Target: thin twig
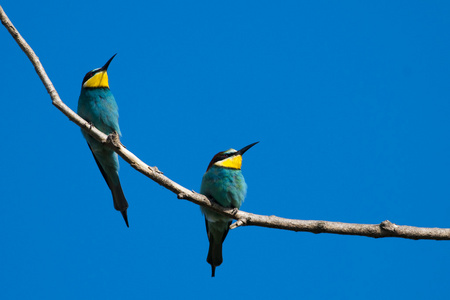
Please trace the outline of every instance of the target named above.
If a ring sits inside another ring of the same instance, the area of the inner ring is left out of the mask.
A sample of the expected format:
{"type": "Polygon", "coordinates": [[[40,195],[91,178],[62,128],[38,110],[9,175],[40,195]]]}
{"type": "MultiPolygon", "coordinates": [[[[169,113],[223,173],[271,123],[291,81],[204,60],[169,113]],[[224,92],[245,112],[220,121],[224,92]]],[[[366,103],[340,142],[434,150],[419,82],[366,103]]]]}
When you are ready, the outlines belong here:
{"type": "Polygon", "coordinates": [[[123,146],[117,136],[111,135],[109,137],[83,119],[63,103],[35,53],[19,33],[0,6],[0,18],[2,23],[31,61],[37,73],[50,95],[53,104],[73,122],[85,130],[97,140],[105,144],[116,152],[135,169],[177,195],[179,199],[185,199],[202,206],[208,207],[230,218],[238,220],[231,228],[236,228],[240,226],[256,226],[295,231],[302,231],[316,233],[330,233],[348,235],[356,235],[376,238],[387,237],[395,237],[413,239],[450,240],[450,229],[444,228],[427,228],[396,225],[388,221],[384,221],[380,224],[358,224],[323,221],[287,219],[274,216],[259,215],[231,209],[226,209],[209,200],[206,196],[187,189],[165,176],[155,167],[150,167],[123,146]]]}

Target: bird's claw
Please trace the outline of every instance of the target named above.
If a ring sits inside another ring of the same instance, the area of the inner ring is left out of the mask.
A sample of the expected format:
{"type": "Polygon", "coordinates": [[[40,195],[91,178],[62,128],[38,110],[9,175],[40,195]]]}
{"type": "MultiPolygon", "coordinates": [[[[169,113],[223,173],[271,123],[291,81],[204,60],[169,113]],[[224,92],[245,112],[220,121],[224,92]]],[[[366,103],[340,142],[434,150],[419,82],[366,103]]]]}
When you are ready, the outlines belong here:
{"type": "Polygon", "coordinates": [[[118,148],[122,145],[120,141],[120,139],[118,133],[114,131],[115,132],[110,133],[107,138],[107,142],[111,143],[114,147],[118,148]]]}
{"type": "Polygon", "coordinates": [[[236,213],[240,210],[237,208],[233,208],[230,213],[234,216],[236,215],[236,213]]]}

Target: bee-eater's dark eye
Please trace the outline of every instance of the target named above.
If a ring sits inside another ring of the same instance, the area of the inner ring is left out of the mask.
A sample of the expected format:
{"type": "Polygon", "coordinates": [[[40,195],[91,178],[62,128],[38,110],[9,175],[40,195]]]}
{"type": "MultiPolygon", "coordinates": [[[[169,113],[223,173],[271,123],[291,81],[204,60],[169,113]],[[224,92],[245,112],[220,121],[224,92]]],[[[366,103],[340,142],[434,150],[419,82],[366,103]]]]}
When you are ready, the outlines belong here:
{"type": "Polygon", "coordinates": [[[92,72],[88,72],[85,76],[83,80],[83,84],[95,74],[91,71],[92,72]]]}

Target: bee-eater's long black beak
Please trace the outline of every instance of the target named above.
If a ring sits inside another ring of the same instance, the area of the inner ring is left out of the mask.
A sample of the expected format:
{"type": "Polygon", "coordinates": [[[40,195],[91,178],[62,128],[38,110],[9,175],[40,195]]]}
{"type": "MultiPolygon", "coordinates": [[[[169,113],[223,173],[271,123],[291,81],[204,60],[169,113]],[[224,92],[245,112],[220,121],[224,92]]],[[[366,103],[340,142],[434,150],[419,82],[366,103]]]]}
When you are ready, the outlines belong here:
{"type": "Polygon", "coordinates": [[[117,53],[113,55],[106,63],[101,69],[105,71],[108,69],[109,65],[113,59],[117,54],[117,53]]]}
{"type": "Polygon", "coordinates": [[[236,152],[239,153],[241,155],[243,155],[245,152],[258,143],[260,142],[256,142],[254,143],[253,143],[245,147],[238,151],[236,152]]]}

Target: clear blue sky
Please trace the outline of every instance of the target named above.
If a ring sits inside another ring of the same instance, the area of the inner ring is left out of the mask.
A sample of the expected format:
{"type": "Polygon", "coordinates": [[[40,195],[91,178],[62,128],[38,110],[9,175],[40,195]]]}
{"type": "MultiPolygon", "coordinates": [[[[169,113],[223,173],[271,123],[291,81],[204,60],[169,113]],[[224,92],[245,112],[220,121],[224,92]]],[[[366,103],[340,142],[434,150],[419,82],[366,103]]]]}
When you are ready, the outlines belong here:
{"type": "MultiPolygon", "coordinates": [[[[39,57],[64,102],[75,111],[84,73],[103,65],[114,53],[119,53],[109,67],[110,85],[119,106],[123,144],[150,165],[155,165],[169,177],[188,188],[198,191],[203,173],[214,153],[261,141],[244,156],[243,171],[250,190],[242,209],[249,212],[295,218],[375,224],[387,219],[397,224],[430,227],[450,227],[450,38],[450,3],[443,1],[264,1],[198,2],[175,1],[7,1],[2,7],[39,57]]],[[[130,229],[126,228],[120,214],[113,209],[111,195],[78,128],[51,105],[51,101],[28,59],[2,26],[0,30],[0,83],[2,146],[0,151],[2,204],[0,215],[0,298],[5,299],[129,299],[174,298],[225,299],[249,297],[263,299],[448,299],[450,274],[450,242],[379,239],[324,234],[298,233],[253,227],[231,230],[224,245],[224,262],[212,280],[206,258],[208,245],[203,217],[195,204],[181,200],[121,161],[121,182],[129,203],[130,229]]]]}

